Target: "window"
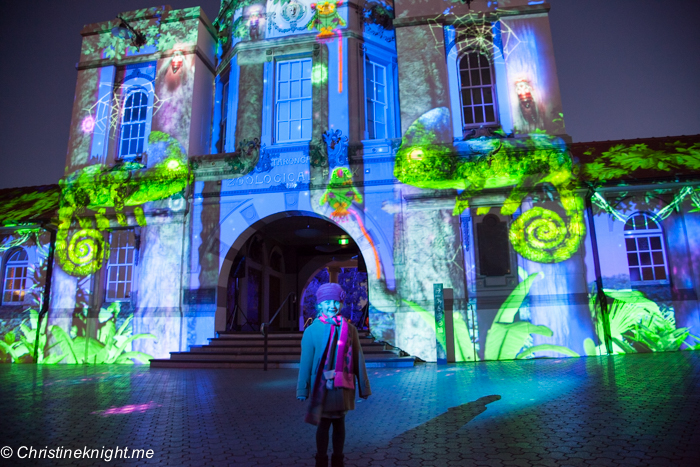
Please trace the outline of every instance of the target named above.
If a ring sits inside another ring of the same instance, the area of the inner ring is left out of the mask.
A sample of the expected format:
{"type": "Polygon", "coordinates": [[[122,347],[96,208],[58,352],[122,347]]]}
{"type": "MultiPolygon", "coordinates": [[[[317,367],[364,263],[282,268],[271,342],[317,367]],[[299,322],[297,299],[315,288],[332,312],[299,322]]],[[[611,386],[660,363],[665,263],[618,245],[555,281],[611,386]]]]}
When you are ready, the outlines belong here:
{"type": "Polygon", "coordinates": [[[222,89],[221,110],[221,117],[220,124],[219,139],[217,143],[217,150],[220,154],[225,152],[226,133],[227,128],[228,116],[228,105],[229,83],[228,79],[223,85],[222,89]]]}
{"type": "Polygon", "coordinates": [[[459,60],[459,77],[463,123],[463,127],[477,126],[497,123],[495,108],[493,77],[491,65],[487,56],[475,51],[469,51],[459,60]]]}
{"type": "Polygon", "coordinates": [[[28,256],[25,250],[19,249],[10,254],[5,267],[3,299],[3,303],[7,304],[16,303],[21,303],[24,301],[27,282],[28,268],[28,256]]]}
{"type": "Polygon", "coordinates": [[[666,261],[663,238],[663,232],[659,224],[651,217],[645,214],[636,214],[628,219],[624,228],[625,241],[630,277],[631,282],[667,281],[667,274],[666,261]]]}
{"type": "Polygon", "coordinates": [[[312,109],[311,58],[289,61],[277,62],[276,73],[275,132],[277,142],[302,141],[311,139],[312,123],[312,109]]]}
{"type": "Polygon", "coordinates": [[[147,122],[149,97],[147,91],[143,89],[138,88],[130,90],[125,99],[124,103],[121,126],[119,150],[119,159],[139,157],[144,151],[144,144],[146,136],[146,126],[147,122]]]}
{"type": "Polygon", "coordinates": [[[387,76],[385,67],[367,58],[365,64],[365,88],[367,115],[368,139],[383,139],[387,137],[387,114],[388,110],[387,99],[387,76]]]}
{"type": "Polygon", "coordinates": [[[498,216],[490,214],[485,216],[481,222],[477,224],[477,237],[479,257],[479,274],[486,277],[503,276],[507,275],[511,273],[510,263],[510,251],[508,235],[508,227],[507,223],[500,220],[498,216]]]}
{"type": "Polygon", "coordinates": [[[134,272],[134,267],[136,263],[136,239],[133,231],[115,231],[110,234],[110,255],[107,268],[106,295],[106,301],[110,302],[117,301],[126,301],[130,299],[131,295],[134,272]]]}
{"type": "Polygon", "coordinates": [[[284,272],[283,259],[282,255],[279,251],[275,250],[270,254],[269,267],[274,271],[280,272],[284,272]]]}

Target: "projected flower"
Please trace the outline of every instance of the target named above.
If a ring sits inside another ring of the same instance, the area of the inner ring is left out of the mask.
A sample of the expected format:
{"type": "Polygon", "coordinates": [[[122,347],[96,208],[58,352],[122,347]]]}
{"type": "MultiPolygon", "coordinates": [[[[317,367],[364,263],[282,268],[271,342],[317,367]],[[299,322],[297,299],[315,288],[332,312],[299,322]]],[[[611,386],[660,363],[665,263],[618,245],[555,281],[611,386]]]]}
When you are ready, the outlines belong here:
{"type": "Polygon", "coordinates": [[[81,125],[82,132],[88,134],[93,132],[95,125],[95,120],[93,116],[92,115],[88,115],[82,120],[81,125]]]}

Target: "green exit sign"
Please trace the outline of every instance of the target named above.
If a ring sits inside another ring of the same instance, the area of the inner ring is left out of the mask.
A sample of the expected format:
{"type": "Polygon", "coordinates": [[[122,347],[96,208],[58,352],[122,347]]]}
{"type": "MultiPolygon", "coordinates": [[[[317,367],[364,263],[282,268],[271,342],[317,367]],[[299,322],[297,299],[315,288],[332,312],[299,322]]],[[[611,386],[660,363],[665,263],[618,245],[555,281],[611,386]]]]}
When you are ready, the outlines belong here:
{"type": "Polygon", "coordinates": [[[339,244],[341,245],[345,245],[349,244],[349,239],[347,238],[340,238],[338,241],[339,244]]]}

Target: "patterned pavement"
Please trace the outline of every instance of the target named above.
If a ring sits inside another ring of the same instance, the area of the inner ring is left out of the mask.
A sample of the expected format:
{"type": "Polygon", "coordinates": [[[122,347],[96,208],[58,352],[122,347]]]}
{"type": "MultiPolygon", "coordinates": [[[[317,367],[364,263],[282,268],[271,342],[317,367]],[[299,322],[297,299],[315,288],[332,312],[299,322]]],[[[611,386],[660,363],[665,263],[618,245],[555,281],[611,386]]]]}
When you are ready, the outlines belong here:
{"type": "MultiPolygon", "coordinates": [[[[347,415],[346,466],[593,466],[700,465],[700,352],[675,353],[451,365],[422,364],[414,368],[368,369],[374,395],[347,415]]],[[[12,456],[0,461],[0,465],[109,465],[278,466],[313,465],[315,427],[303,423],[305,404],[295,400],[296,370],[207,370],[151,369],[146,366],[38,366],[0,364],[0,454],[12,456]],[[151,459],[113,458],[106,464],[109,448],[152,449],[151,459]],[[63,456],[68,449],[93,456],[86,459],[28,459],[31,446],[39,456],[42,448],[63,456]],[[106,457],[97,459],[103,448],[106,457]]]]}

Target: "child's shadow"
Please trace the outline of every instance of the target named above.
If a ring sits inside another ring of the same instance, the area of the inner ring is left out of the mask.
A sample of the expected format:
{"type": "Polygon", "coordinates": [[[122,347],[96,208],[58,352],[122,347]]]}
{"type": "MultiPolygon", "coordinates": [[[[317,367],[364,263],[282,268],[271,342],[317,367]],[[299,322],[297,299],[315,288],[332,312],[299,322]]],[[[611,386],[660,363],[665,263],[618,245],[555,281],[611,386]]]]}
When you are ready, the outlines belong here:
{"type": "Polygon", "coordinates": [[[419,445],[422,443],[429,443],[438,439],[444,439],[456,436],[457,431],[487,409],[486,405],[501,399],[501,395],[492,395],[479,398],[475,401],[463,404],[459,406],[449,408],[447,412],[436,417],[418,426],[399,435],[391,440],[390,445],[396,447],[403,445],[419,445]]]}

